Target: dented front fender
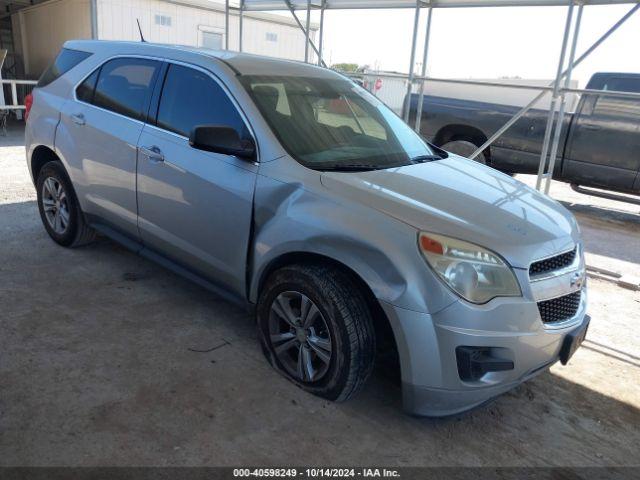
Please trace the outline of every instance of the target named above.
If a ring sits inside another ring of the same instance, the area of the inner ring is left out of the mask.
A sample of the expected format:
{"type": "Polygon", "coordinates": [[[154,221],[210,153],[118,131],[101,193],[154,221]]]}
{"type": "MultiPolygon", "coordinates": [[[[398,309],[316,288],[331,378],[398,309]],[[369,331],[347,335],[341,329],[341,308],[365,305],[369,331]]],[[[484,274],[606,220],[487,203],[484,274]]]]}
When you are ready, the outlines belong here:
{"type": "Polygon", "coordinates": [[[286,156],[261,165],[256,187],[254,206],[254,239],[250,262],[249,301],[256,303],[259,293],[260,283],[277,260],[285,255],[306,253],[324,256],[342,264],[354,271],[369,287],[379,300],[401,307],[423,312],[438,311],[456,300],[434,277],[419,254],[416,229],[385,214],[349,199],[337,198],[320,183],[320,173],[306,168],[286,156]]]}

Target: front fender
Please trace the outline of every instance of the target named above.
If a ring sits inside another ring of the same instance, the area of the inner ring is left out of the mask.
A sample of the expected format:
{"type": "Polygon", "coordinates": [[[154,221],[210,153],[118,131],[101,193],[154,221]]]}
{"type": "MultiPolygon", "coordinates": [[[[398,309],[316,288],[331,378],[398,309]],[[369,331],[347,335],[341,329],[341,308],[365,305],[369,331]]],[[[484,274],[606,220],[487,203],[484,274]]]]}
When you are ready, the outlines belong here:
{"type": "Polygon", "coordinates": [[[429,312],[440,310],[457,300],[440,283],[428,269],[418,250],[417,243],[417,230],[385,214],[348,199],[336,198],[319,183],[319,173],[305,169],[310,178],[305,178],[304,183],[293,180],[287,183],[260,174],[256,183],[253,249],[250,256],[249,300],[254,304],[258,298],[260,285],[273,264],[284,255],[306,253],[325,256],[346,266],[359,275],[380,301],[416,311],[429,312]]]}

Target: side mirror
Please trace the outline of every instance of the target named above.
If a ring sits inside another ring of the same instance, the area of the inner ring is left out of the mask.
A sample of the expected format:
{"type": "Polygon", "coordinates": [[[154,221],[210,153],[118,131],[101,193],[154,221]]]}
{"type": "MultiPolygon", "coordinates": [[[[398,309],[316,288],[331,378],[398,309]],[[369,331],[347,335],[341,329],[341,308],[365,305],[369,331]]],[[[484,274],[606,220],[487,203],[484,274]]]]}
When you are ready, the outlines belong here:
{"type": "Polygon", "coordinates": [[[195,126],[190,135],[189,140],[190,146],[196,149],[235,156],[243,158],[251,159],[255,158],[256,148],[252,139],[241,139],[239,134],[234,128],[226,126],[208,125],[195,126]]]}

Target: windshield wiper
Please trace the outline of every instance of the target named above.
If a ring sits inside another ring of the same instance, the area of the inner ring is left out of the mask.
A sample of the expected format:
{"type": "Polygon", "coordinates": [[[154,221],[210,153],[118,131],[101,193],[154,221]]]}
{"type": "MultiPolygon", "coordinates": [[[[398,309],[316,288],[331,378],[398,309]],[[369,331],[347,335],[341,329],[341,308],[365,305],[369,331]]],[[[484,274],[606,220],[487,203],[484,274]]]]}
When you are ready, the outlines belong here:
{"type": "Polygon", "coordinates": [[[410,160],[415,163],[423,163],[433,161],[441,160],[446,157],[443,157],[439,155],[430,154],[428,155],[421,155],[414,157],[413,156],[410,160]]]}
{"type": "Polygon", "coordinates": [[[370,164],[332,164],[334,165],[320,166],[316,167],[317,169],[325,171],[343,171],[347,172],[360,171],[365,171],[376,170],[384,168],[388,168],[383,166],[370,164]]]}

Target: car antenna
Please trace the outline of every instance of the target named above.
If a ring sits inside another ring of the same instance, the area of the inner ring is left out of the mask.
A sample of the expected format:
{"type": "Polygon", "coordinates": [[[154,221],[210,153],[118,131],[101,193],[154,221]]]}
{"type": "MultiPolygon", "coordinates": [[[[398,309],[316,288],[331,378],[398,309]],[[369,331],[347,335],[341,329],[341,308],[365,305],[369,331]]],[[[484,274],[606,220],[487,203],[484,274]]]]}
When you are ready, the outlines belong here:
{"type": "Polygon", "coordinates": [[[146,43],[146,41],[143,35],[143,34],[139,20],[140,19],[136,19],[138,28],[139,30],[140,38],[142,43],[146,43]]]}

